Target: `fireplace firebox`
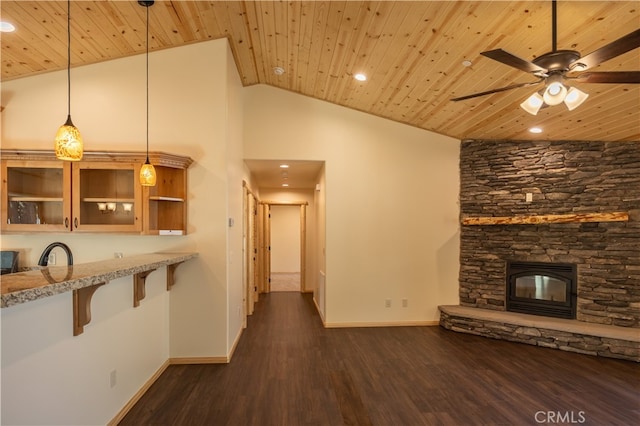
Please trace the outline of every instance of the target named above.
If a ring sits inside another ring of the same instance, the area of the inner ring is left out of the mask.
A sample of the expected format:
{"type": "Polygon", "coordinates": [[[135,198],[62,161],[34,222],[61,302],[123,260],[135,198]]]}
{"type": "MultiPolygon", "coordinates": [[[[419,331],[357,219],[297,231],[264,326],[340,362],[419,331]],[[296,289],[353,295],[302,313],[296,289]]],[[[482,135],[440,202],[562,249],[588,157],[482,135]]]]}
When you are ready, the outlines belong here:
{"type": "Polygon", "coordinates": [[[576,265],[570,264],[508,261],[507,266],[507,296],[506,305],[507,311],[562,318],[576,319],[577,292],[577,274],[576,265]]]}

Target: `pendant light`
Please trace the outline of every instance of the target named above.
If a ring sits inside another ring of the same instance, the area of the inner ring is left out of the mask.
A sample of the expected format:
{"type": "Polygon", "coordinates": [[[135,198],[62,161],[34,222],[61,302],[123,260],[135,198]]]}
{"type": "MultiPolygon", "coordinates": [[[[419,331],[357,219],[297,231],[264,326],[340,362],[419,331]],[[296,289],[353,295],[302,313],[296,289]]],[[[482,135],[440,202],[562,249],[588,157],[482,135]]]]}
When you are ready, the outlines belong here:
{"type": "Polygon", "coordinates": [[[67,78],[68,88],[68,114],[66,122],[58,129],[55,139],[54,147],[56,157],[61,160],[74,161],[78,161],[82,159],[83,155],[83,142],[82,137],[78,129],[73,125],[70,114],[71,104],[71,82],[70,78],[71,56],[71,49],[70,45],[71,41],[70,28],[70,0],[68,0],[67,22],[68,48],[67,78]]]}
{"type": "Polygon", "coordinates": [[[142,186],[155,186],[156,182],[156,172],[154,167],[149,160],[149,7],[154,4],[154,0],[139,0],[137,4],[146,7],[146,160],[140,171],[140,181],[142,186]]]}

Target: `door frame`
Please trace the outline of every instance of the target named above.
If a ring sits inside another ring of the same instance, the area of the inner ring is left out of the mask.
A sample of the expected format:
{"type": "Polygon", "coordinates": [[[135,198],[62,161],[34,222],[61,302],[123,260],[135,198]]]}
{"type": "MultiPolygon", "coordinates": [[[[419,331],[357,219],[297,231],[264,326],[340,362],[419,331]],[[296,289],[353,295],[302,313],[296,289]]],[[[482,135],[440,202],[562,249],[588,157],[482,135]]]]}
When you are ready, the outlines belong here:
{"type": "Polygon", "coordinates": [[[250,190],[245,181],[243,181],[243,278],[243,295],[244,324],[245,329],[247,325],[247,316],[253,314],[255,304],[258,300],[259,294],[258,284],[260,260],[259,259],[259,201],[256,195],[250,190]]]}
{"type": "Polygon", "coordinates": [[[294,201],[290,202],[268,201],[263,201],[259,203],[264,206],[264,225],[263,227],[265,244],[264,251],[264,266],[262,269],[264,273],[263,278],[266,284],[265,289],[266,293],[270,292],[270,273],[271,251],[270,242],[271,238],[270,211],[271,206],[300,206],[300,293],[307,292],[306,285],[306,265],[307,261],[306,256],[307,227],[306,222],[306,210],[308,205],[308,201],[294,201]]]}

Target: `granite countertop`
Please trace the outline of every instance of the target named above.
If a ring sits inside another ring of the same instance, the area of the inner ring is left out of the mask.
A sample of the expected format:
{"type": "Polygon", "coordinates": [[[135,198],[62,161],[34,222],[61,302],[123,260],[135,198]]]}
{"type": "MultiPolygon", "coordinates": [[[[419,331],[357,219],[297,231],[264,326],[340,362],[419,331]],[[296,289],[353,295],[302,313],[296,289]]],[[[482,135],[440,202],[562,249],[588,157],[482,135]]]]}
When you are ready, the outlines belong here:
{"type": "Polygon", "coordinates": [[[118,278],[152,270],[165,266],[182,262],[197,257],[198,253],[160,252],[112,259],[69,266],[50,266],[28,271],[4,275],[1,279],[1,302],[0,307],[4,308],[19,304],[110,281],[118,278]]]}

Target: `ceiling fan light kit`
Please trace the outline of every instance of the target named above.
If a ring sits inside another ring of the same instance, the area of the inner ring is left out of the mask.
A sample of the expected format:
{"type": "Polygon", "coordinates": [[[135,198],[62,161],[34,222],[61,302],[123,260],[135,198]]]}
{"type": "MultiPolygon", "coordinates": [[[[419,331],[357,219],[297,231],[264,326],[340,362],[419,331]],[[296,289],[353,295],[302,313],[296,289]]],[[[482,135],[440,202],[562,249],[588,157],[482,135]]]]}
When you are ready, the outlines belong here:
{"type": "Polygon", "coordinates": [[[568,92],[566,98],[565,96],[564,102],[569,111],[573,110],[582,104],[589,96],[587,93],[585,93],[574,87],[571,87],[568,92]]]}
{"type": "Polygon", "coordinates": [[[608,60],[640,47],[640,28],[584,56],[574,50],[558,50],[556,45],[557,35],[557,24],[556,1],[552,0],[552,51],[539,56],[530,62],[501,49],[482,52],[481,55],[528,73],[539,79],[536,81],[517,84],[451,99],[453,101],[459,101],[538,84],[544,82],[546,88],[533,94],[520,104],[520,108],[535,116],[544,105],[555,106],[564,102],[569,111],[576,109],[588,98],[588,94],[576,88],[564,84],[564,80],[570,79],[583,83],[622,84],[640,84],[640,71],[609,71],[591,72],[575,75],[567,75],[568,73],[579,72],[595,67],[608,60]]]}
{"type": "Polygon", "coordinates": [[[564,98],[566,97],[567,91],[566,87],[562,83],[558,81],[553,81],[547,85],[547,87],[543,95],[543,99],[546,104],[552,106],[558,105],[563,102],[564,98]]]}
{"type": "Polygon", "coordinates": [[[570,112],[582,104],[590,95],[574,87],[568,87],[560,83],[552,83],[545,89],[541,91],[533,93],[530,97],[520,104],[520,108],[535,116],[544,105],[554,106],[563,102],[570,112]]]}
{"type": "Polygon", "coordinates": [[[542,96],[537,92],[534,93],[522,103],[520,105],[521,108],[527,112],[533,115],[537,115],[537,114],[540,109],[544,104],[544,100],[542,96]]]}

